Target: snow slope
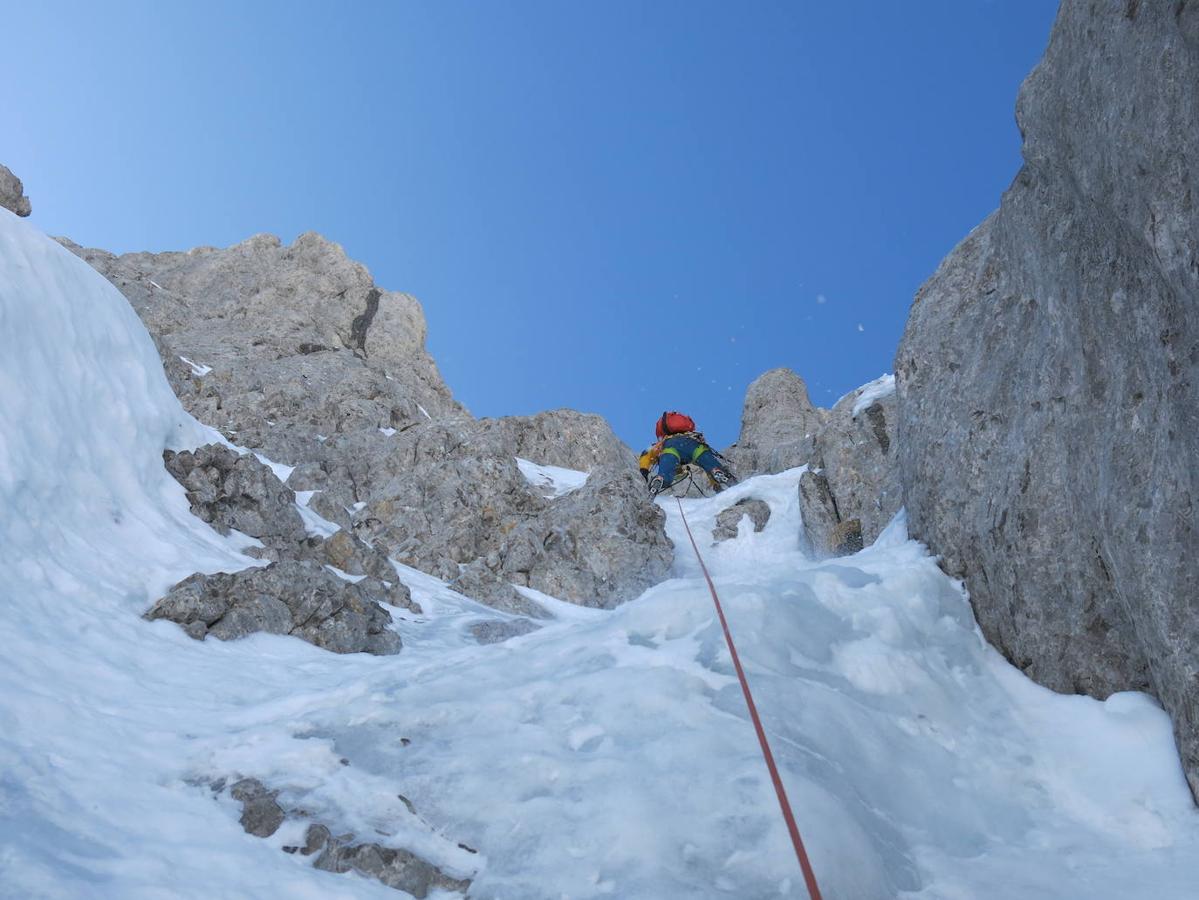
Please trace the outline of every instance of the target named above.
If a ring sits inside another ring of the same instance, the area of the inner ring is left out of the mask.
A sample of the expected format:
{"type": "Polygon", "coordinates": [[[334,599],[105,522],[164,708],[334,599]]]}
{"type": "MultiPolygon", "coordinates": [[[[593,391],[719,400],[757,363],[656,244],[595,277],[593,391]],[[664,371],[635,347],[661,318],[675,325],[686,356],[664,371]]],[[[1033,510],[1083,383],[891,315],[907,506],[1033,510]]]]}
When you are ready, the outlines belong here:
{"type": "MultiPolygon", "coordinates": [[[[0,210],[0,333],[12,338],[0,360],[0,897],[397,897],[398,893],[362,878],[316,872],[308,859],[278,851],[303,832],[294,822],[266,841],[244,834],[233,803],[196,782],[219,776],[256,776],[336,829],[413,850],[457,875],[474,875],[473,898],[804,898],[804,889],[718,626],[673,499],[661,500],[678,553],[673,578],[613,612],[547,602],[558,618],[540,630],[502,644],[479,646],[468,636],[471,624],[501,616],[418,571],[396,568],[426,612],[419,618],[394,610],[406,647],[398,657],[338,656],[278,635],[196,643],[175,626],[138,617],[168,585],[195,570],[232,570],[254,562],[189,515],[182,491],[162,470],[161,449],[211,439],[170,394],[153,346],[123,299],[85,264],[0,210]]],[[[714,498],[681,501],[718,586],[826,898],[1190,898],[1199,882],[1199,828],[1163,713],[1143,695],[1118,695],[1105,703],[1051,694],[1028,681],[981,641],[963,595],[896,520],[874,546],[850,558],[819,562],[801,553],[796,470],[745,482],[714,498]],[[714,546],[709,537],[718,512],[747,495],[770,503],[767,529],[714,546]]]]}

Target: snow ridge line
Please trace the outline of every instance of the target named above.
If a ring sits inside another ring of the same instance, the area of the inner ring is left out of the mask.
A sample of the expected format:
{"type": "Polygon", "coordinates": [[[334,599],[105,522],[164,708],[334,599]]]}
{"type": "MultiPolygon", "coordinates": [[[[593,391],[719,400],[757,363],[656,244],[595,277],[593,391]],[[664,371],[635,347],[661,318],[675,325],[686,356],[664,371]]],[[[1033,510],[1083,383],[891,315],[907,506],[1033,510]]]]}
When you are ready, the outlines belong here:
{"type": "Polygon", "coordinates": [[[676,496],[681,518],[705,579],[709,588],[747,705],[776,793],[811,900],[823,900],[819,888],[771,750],[721,604],[716,589],[688,523],[680,499],[676,496]]]}

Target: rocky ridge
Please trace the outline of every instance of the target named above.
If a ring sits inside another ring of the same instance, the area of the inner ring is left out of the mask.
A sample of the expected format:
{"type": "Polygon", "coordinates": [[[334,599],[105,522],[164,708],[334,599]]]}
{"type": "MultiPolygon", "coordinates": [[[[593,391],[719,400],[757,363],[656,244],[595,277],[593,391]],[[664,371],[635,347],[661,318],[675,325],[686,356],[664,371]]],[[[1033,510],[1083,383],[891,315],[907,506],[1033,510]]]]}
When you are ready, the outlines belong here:
{"type": "Polygon", "coordinates": [[[1028,675],[1055,690],[1103,697],[1122,690],[1152,690],[1171,715],[1191,789],[1199,794],[1199,544],[1195,521],[1199,456],[1199,3],[1063,1],[1044,57],[1024,83],[1016,105],[1025,163],[994,212],[951,253],[917,294],[897,357],[900,470],[911,532],[941,556],[946,572],[965,579],[978,620],[987,638],[1028,675]]]}

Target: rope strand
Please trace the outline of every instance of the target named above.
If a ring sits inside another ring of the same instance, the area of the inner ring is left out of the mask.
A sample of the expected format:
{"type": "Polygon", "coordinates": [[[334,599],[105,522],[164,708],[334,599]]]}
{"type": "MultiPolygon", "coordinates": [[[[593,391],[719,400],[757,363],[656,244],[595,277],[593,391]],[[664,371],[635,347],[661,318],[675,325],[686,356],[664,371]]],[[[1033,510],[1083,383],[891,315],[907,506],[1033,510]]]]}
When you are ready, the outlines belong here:
{"type": "Polygon", "coordinates": [[[684,526],[710,591],[746,702],[776,793],[811,900],[823,900],[796,822],[754,701],[721,604],[714,584],[705,564],[688,523],[680,500],[676,497],[684,526]]]}

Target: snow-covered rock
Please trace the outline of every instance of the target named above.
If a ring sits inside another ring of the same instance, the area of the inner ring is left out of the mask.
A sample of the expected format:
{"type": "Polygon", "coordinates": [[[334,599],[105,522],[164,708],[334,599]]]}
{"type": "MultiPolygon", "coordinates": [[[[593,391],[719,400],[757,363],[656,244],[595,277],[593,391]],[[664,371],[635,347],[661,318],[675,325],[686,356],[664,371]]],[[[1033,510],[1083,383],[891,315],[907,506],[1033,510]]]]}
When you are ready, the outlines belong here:
{"type": "Polygon", "coordinates": [[[713,530],[713,539],[717,542],[732,539],[738,536],[742,520],[748,519],[753,532],[761,532],[770,519],[770,506],[762,500],[747,497],[721,512],[716,519],[716,526],[713,530]]]}
{"type": "Polygon", "coordinates": [[[148,620],[163,619],[179,623],[190,636],[202,641],[208,635],[224,640],[233,640],[258,632],[294,636],[336,653],[364,652],[382,655],[399,653],[401,646],[401,636],[390,628],[392,618],[378,602],[387,598],[383,584],[369,580],[348,580],[309,560],[284,560],[259,568],[250,568],[236,573],[195,574],[176,585],[144,615],[148,620]]]}

